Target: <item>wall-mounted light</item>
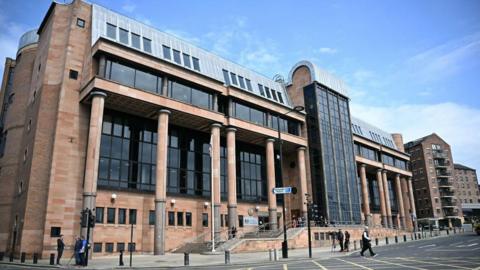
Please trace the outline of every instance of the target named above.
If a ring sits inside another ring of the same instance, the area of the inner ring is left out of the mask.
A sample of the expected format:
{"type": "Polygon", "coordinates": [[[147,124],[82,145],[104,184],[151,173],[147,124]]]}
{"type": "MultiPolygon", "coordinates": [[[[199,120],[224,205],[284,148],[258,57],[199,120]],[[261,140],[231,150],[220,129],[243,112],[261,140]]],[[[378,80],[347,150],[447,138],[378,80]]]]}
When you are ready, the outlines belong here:
{"type": "Polygon", "coordinates": [[[260,208],[258,205],[256,206],[255,207],[255,211],[258,212],[260,208]]]}
{"type": "Polygon", "coordinates": [[[170,203],[172,208],[173,206],[174,208],[174,206],[176,202],[176,200],[175,199],[171,199],[170,203]]]}
{"type": "Polygon", "coordinates": [[[204,202],[204,208],[208,208],[209,204],[209,202],[204,202]]]}
{"type": "Polygon", "coordinates": [[[111,203],[114,203],[117,197],[117,194],[113,193],[112,192],[111,199],[111,203]]]}

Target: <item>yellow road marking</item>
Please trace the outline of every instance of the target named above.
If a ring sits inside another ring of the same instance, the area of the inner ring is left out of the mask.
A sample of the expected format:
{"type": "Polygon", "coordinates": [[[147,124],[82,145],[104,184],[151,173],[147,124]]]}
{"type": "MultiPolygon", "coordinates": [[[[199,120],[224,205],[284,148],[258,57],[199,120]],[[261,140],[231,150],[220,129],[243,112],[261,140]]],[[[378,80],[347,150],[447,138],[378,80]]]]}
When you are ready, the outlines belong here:
{"type": "Polygon", "coordinates": [[[365,259],[378,262],[392,265],[399,266],[407,268],[415,269],[420,270],[428,270],[424,268],[420,268],[418,267],[405,265],[391,262],[379,260],[368,258],[365,259]]]}
{"type": "Polygon", "coordinates": [[[335,259],[343,262],[348,263],[357,267],[359,267],[363,269],[370,270],[374,270],[371,268],[369,268],[365,266],[358,264],[348,261],[337,258],[335,259]]]}
{"type": "Polygon", "coordinates": [[[288,270],[287,264],[283,264],[283,270],[288,270]]]}
{"type": "Polygon", "coordinates": [[[459,266],[452,265],[439,263],[426,261],[417,260],[404,258],[397,257],[397,259],[413,262],[429,264],[437,265],[442,266],[455,267],[453,268],[467,269],[471,270],[471,268],[470,268],[459,266]]]}
{"type": "Polygon", "coordinates": [[[313,263],[319,267],[319,268],[323,270],[327,270],[327,268],[326,268],[319,263],[313,260],[312,259],[312,263],[313,263]]]}

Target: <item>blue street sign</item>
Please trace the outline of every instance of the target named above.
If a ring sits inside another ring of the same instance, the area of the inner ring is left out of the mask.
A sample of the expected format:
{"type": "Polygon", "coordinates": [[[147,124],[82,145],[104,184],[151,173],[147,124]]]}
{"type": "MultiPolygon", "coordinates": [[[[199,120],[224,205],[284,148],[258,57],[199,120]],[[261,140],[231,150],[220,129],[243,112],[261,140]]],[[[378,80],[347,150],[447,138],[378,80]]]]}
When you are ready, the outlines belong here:
{"type": "Polygon", "coordinates": [[[274,189],[272,190],[274,194],[287,194],[292,193],[292,187],[280,187],[276,188],[272,188],[274,189]]]}

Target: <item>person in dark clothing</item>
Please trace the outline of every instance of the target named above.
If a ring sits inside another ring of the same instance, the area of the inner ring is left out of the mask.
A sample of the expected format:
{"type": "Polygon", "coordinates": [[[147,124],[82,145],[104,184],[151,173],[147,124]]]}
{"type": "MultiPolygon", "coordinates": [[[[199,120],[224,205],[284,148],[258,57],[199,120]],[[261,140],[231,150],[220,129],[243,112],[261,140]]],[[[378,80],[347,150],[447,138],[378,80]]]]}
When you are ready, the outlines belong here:
{"type": "Polygon", "coordinates": [[[237,230],[235,226],[233,226],[232,229],[232,237],[235,238],[237,233],[237,230]]]}
{"type": "Polygon", "coordinates": [[[81,262],[80,251],[82,247],[82,241],[80,237],[77,237],[75,243],[74,247],[75,261],[75,265],[81,265],[81,262]]]}
{"type": "Polygon", "coordinates": [[[63,234],[62,236],[61,234],[59,239],[57,239],[57,262],[56,260],[57,265],[60,265],[60,260],[63,254],[63,253],[65,246],[63,239],[63,234]]]}
{"type": "Polygon", "coordinates": [[[344,251],[348,251],[347,252],[349,251],[350,235],[348,231],[345,231],[345,236],[344,247],[344,251]]]}
{"type": "Polygon", "coordinates": [[[343,252],[344,250],[344,235],[341,229],[340,228],[337,234],[337,239],[339,243],[340,247],[340,252],[343,252]]]}
{"type": "Polygon", "coordinates": [[[362,242],[363,246],[361,251],[359,255],[364,256],[364,252],[368,249],[370,253],[371,256],[374,257],[378,254],[374,253],[371,247],[371,240],[369,236],[369,231],[368,227],[365,227],[365,229],[362,235],[362,242]]]}

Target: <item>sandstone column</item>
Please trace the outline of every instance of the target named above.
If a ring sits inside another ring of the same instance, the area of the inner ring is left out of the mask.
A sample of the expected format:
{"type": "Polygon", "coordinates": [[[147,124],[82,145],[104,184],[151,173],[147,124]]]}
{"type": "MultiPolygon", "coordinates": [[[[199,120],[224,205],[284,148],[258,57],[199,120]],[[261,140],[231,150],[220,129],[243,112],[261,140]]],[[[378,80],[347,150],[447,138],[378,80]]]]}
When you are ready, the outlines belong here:
{"type": "Polygon", "coordinates": [[[408,190],[408,185],[406,179],[402,177],[400,180],[401,184],[402,194],[404,209],[405,225],[405,229],[412,229],[413,227],[411,216],[410,214],[411,212],[409,191],[408,190]]]}
{"type": "Polygon", "coordinates": [[[155,203],[155,217],[154,240],[154,255],[163,255],[165,252],[165,238],[166,216],[166,197],[167,175],[167,164],[168,142],[168,127],[170,111],[163,109],[158,112],[157,138],[158,137],[157,143],[156,178],[155,203]]]}
{"type": "Polygon", "coordinates": [[[211,141],[212,145],[211,150],[212,159],[211,157],[212,167],[213,194],[214,200],[214,229],[215,239],[219,239],[220,235],[220,208],[221,204],[220,177],[220,129],[222,125],[218,123],[211,124],[211,137],[212,135],[211,141]]]}
{"type": "Polygon", "coordinates": [[[301,147],[297,148],[297,161],[299,170],[300,190],[302,215],[306,218],[304,219],[307,220],[307,198],[304,194],[308,193],[307,186],[305,158],[305,155],[306,147],[301,147]]]}
{"type": "Polygon", "coordinates": [[[361,164],[360,169],[361,186],[362,192],[362,198],[363,210],[365,221],[365,225],[370,226],[371,224],[371,215],[369,201],[370,203],[368,189],[368,185],[366,175],[366,166],[365,164],[361,164]]]}
{"type": "Polygon", "coordinates": [[[227,170],[228,192],[228,223],[230,228],[234,226],[237,227],[237,204],[236,169],[236,129],[232,127],[229,127],[226,129],[227,133],[227,170]]]}
{"type": "Polygon", "coordinates": [[[379,192],[380,208],[381,212],[382,222],[384,227],[388,227],[387,219],[387,215],[385,203],[385,198],[383,182],[382,175],[382,169],[378,169],[377,172],[377,181],[379,192]]]}
{"type": "MultiPolygon", "coordinates": [[[[94,91],[90,93],[92,99],[88,138],[87,153],[85,168],[83,200],[83,209],[87,208],[93,210],[95,207],[96,194],[97,186],[98,170],[102,129],[104,106],[106,94],[100,91],[94,91]]],[[[82,231],[82,235],[86,237],[86,227],[82,231]]],[[[90,241],[92,241],[92,237],[90,237],[90,241]]]]}
{"type": "Polygon", "coordinates": [[[266,148],[267,182],[268,201],[269,211],[269,221],[271,230],[278,230],[277,217],[277,210],[276,195],[272,193],[275,186],[275,164],[274,149],[274,145],[275,139],[270,138],[266,140],[266,148]]]}
{"type": "Polygon", "coordinates": [[[417,228],[416,213],[416,211],[414,195],[411,178],[409,177],[407,181],[408,181],[408,185],[410,200],[410,205],[412,218],[412,222],[414,229],[415,232],[417,228]]]}
{"type": "Polygon", "coordinates": [[[386,170],[383,170],[383,182],[385,197],[385,201],[387,217],[388,227],[391,228],[393,227],[392,217],[390,200],[389,187],[388,185],[387,172],[386,170]]]}
{"type": "Polygon", "coordinates": [[[400,176],[398,173],[395,178],[395,183],[397,198],[397,202],[399,213],[400,227],[401,229],[405,229],[405,214],[403,202],[403,197],[400,180],[400,176]]]}

